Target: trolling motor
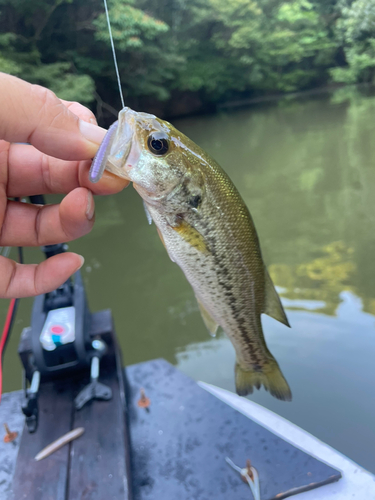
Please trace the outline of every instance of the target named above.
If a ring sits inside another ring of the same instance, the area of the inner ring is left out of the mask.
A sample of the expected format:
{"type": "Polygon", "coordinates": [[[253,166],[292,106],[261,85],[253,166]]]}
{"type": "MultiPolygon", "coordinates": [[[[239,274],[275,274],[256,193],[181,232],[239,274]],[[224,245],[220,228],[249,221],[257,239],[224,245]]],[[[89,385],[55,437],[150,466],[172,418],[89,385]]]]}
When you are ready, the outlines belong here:
{"type": "MultiPolygon", "coordinates": [[[[26,422],[29,432],[35,432],[38,425],[38,395],[41,382],[63,379],[83,377],[90,368],[90,382],[79,392],[74,401],[75,407],[78,411],[88,402],[93,399],[102,400],[109,400],[112,396],[111,388],[98,381],[100,370],[100,361],[107,351],[107,342],[99,335],[92,336],[91,331],[92,316],[89,310],[81,273],[77,270],[72,279],[68,280],[56,290],[36,297],[32,309],[31,326],[23,329],[18,350],[24,369],[24,379],[25,401],[21,409],[26,417],[26,422]],[[26,388],[28,381],[30,386],[26,388]]],[[[65,251],[66,245],[61,244],[42,247],[47,258],[65,251]]]]}
{"type": "MultiPolygon", "coordinates": [[[[20,441],[10,500],[31,499],[36,500],[82,498],[93,495],[97,498],[111,498],[131,500],[131,468],[128,417],[128,385],[122,361],[121,351],[116,334],[112,314],[109,309],[90,312],[81,273],[78,271],[55,291],[35,297],[32,310],[31,325],[23,330],[18,350],[24,369],[24,385],[25,397],[22,408],[26,422],[20,441]],[[40,462],[35,459],[46,446],[58,443],[52,454],[40,462]],[[61,443],[73,432],[79,438],[60,448],[61,443]]],[[[62,244],[41,247],[47,258],[65,251],[66,246],[62,244]]],[[[29,197],[32,203],[44,203],[43,197],[29,197]]]]}

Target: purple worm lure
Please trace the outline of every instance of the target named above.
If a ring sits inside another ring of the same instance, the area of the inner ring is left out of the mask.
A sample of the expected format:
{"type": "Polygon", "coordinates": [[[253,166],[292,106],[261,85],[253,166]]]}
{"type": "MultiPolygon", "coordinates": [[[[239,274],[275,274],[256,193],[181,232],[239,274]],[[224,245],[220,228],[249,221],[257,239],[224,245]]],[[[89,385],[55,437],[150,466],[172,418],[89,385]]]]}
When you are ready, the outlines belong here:
{"type": "Polygon", "coordinates": [[[105,136],[92,162],[89,174],[89,180],[94,183],[98,182],[101,178],[104,172],[106,164],[114,137],[116,131],[118,126],[118,121],[115,121],[111,126],[105,136]]]}

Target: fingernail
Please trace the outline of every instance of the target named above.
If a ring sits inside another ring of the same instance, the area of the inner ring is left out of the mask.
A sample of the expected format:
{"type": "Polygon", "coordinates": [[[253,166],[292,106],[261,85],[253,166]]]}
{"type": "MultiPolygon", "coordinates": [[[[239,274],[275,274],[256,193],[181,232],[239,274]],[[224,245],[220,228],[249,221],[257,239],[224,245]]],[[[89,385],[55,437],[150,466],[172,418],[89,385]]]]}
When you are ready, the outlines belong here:
{"type": "Polygon", "coordinates": [[[86,216],[89,221],[90,221],[93,219],[95,211],[95,206],[93,196],[91,192],[92,191],[88,191],[88,195],[86,212],[86,216]]]}
{"type": "Polygon", "coordinates": [[[98,126],[91,123],[86,122],[82,120],[79,120],[79,126],[81,134],[85,137],[85,139],[98,145],[101,143],[107,131],[104,129],[98,126]]]}
{"type": "Polygon", "coordinates": [[[81,263],[77,270],[81,269],[84,264],[85,260],[84,257],[78,254],[79,259],[80,257],[81,263]]]}
{"type": "Polygon", "coordinates": [[[94,118],[90,118],[89,122],[92,124],[93,124],[97,126],[98,124],[96,118],[92,117],[94,118]]]}

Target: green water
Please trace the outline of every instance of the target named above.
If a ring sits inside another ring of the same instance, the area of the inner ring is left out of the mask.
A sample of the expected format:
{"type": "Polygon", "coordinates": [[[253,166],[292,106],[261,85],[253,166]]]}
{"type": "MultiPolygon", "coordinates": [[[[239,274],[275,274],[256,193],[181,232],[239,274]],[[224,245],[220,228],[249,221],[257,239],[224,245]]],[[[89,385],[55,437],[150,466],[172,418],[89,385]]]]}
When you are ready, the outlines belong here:
{"type": "MultiPolygon", "coordinates": [[[[283,298],[292,328],[287,328],[268,317],[263,318],[266,339],[292,389],[293,403],[276,401],[262,389],[250,398],[284,416],[336,448],[363,466],[375,472],[375,206],[375,97],[357,97],[348,102],[334,103],[328,96],[297,102],[254,107],[239,111],[177,121],[176,125],[217,159],[228,172],[249,206],[258,230],[265,260],[283,298]]],[[[162,356],[193,378],[234,390],[234,350],[223,334],[212,340],[205,330],[192,292],[179,268],[169,260],[153,226],[148,226],[140,198],[130,186],[119,195],[97,199],[97,223],[91,234],[69,245],[71,249],[85,255],[86,261],[83,271],[91,310],[111,307],[122,346],[125,363],[130,364],[162,356]]],[[[4,371],[6,392],[21,387],[21,371],[16,351],[21,329],[29,324],[31,300],[22,300],[6,356],[4,371]]],[[[39,258],[39,249],[26,250],[26,260],[32,262],[39,258]]],[[[7,301],[0,303],[0,325],[4,320],[7,301]]]]}

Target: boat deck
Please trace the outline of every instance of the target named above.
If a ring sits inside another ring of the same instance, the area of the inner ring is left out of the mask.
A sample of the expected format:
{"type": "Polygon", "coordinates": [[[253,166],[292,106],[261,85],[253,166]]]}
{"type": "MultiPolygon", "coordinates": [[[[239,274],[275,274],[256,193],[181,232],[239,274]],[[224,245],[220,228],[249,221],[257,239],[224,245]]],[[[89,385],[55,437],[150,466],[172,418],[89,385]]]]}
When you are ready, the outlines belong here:
{"type": "Polygon", "coordinates": [[[339,452],[289,421],[267,409],[251,401],[225,390],[212,385],[200,382],[199,385],[232,407],[271,431],[307,453],[341,471],[342,475],[340,481],[326,485],[318,490],[313,490],[301,493],[296,496],[296,500],[366,500],[375,499],[375,476],[339,452]]]}
{"type": "MultiPolygon", "coordinates": [[[[375,477],[345,457],[296,426],[256,404],[221,389],[203,383],[197,384],[162,359],[127,367],[126,372],[129,387],[127,393],[131,449],[131,479],[133,500],[153,500],[157,498],[187,500],[195,499],[204,500],[248,500],[252,498],[249,488],[225,461],[226,456],[243,468],[248,457],[259,473],[262,500],[280,499],[293,495],[302,500],[375,499],[375,477]],[[151,402],[148,410],[137,405],[142,387],[151,402]]],[[[12,484],[20,438],[13,444],[0,443],[0,498],[5,500],[11,496],[12,484]]],[[[4,395],[0,408],[0,422],[7,422],[12,431],[23,432],[23,417],[20,411],[22,393],[19,391],[4,395]]],[[[90,500],[98,499],[94,482],[78,484],[72,489],[67,480],[60,496],[65,500],[81,499],[90,500]]],[[[93,460],[93,456],[87,457],[83,446],[66,447],[66,467],[81,467],[93,460]]],[[[44,481],[48,484],[48,466],[51,456],[37,464],[44,464],[44,481]]],[[[25,496],[30,500],[45,500],[41,488],[39,497],[25,496]]],[[[93,427],[86,422],[86,435],[94,435],[93,427]]],[[[116,470],[110,472],[106,467],[107,481],[116,475],[116,470]]],[[[107,422],[102,419],[99,424],[104,427],[107,422]]],[[[106,406],[108,402],[91,403],[106,406]]],[[[120,500],[121,496],[115,496],[113,500],[120,500]]],[[[60,497],[55,493],[54,500],[60,497]]]]}

